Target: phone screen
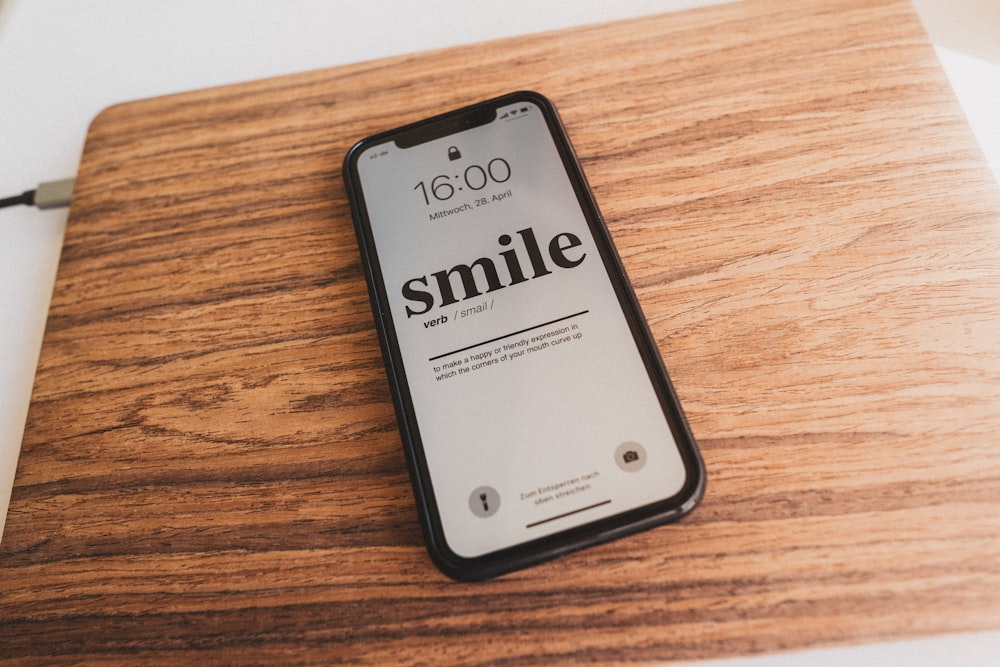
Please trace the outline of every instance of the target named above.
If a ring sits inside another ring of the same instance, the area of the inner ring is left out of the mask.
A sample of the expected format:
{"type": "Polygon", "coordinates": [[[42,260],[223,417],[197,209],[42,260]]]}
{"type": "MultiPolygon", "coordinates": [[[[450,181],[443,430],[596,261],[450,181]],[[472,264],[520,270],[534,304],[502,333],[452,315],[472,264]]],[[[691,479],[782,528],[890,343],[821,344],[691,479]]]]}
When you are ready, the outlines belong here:
{"type": "Polygon", "coordinates": [[[400,371],[445,545],[461,558],[476,558],[673,498],[692,485],[690,457],[684,457],[662,395],[654,383],[656,365],[642,357],[627,305],[608,276],[617,261],[594,234],[595,223],[569,172],[566,154],[557,143],[558,120],[547,116],[542,102],[529,95],[505,98],[476,122],[424,141],[406,141],[390,136],[360,146],[354,158],[357,182],[374,249],[369,260],[383,287],[388,326],[401,366],[400,371]]]}

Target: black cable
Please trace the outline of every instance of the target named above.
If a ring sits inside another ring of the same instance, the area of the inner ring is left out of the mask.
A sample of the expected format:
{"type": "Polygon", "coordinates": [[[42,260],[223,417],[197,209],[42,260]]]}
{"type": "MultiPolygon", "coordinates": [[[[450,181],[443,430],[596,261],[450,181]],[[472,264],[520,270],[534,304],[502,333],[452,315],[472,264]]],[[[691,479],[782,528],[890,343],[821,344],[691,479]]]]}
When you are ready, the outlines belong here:
{"type": "Polygon", "coordinates": [[[34,206],[40,209],[46,209],[64,207],[69,205],[75,183],[75,178],[57,180],[39,184],[36,189],[25,191],[20,195],[0,199],[0,208],[22,205],[34,206]]]}
{"type": "Polygon", "coordinates": [[[0,199],[0,208],[8,207],[18,205],[33,205],[35,192],[34,190],[29,190],[19,195],[0,199]]]}

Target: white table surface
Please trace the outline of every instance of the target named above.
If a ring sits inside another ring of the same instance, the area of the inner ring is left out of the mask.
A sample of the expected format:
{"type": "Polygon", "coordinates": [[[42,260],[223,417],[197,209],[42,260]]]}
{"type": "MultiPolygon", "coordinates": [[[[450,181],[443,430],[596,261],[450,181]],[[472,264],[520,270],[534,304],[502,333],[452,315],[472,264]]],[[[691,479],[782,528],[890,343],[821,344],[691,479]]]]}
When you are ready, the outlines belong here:
{"type": "MultiPolygon", "coordinates": [[[[580,0],[573,1],[515,0],[482,3],[454,0],[336,2],[321,0],[174,0],[170,2],[137,2],[130,0],[0,0],[0,197],[18,194],[42,182],[75,175],[88,123],[102,109],[114,103],[490,39],[719,3],[715,0],[580,0]]],[[[67,209],[48,211],[19,207],[0,210],[0,538],[5,519],[67,217],[67,209]]],[[[946,72],[996,176],[1000,182],[1000,126],[995,117],[1000,107],[1000,2],[996,0],[915,0],[946,72]]],[[[720,661],[699,664],[744,666],[841,665],[1000,665],[1000,631],[720,661]]]]}

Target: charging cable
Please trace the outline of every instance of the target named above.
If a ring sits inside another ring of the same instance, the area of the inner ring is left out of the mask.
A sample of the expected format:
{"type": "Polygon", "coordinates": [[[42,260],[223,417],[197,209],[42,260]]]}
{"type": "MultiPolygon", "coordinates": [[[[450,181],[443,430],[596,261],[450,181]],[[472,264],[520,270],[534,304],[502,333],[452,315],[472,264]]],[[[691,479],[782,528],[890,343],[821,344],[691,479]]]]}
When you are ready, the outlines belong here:
{"type": "Polygon", "coordinates": [[[28,190],[19,195],[0,199],[0,208],[22,205],[34,206],[40,209],[48,209],[64,207],[69,205],[75,182],[75,178],[70,178],[38,184],[35,190],[28,190]]]}

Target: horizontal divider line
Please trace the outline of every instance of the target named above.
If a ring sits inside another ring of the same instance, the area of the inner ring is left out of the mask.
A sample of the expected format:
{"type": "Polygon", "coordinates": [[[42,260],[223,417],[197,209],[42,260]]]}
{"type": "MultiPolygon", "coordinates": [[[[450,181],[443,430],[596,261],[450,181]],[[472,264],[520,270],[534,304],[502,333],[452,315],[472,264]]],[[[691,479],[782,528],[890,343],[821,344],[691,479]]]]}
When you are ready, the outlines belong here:
{"type": "Polygon", "coordinates": [[[451,351],[434,356],[429,358],[428,361],[433,361],[474,348],[527,332],[539,328],[553,324],[585,314],[590,310],[584,310],[579,312],[536,325],[517,331],[451,351]]]}
{"type": "Polygon", "coordinates": [[[563,518],[598,507],[611,503],[610,499],[598,503],[568,512],[532,523],[526,525],[526,528],[530,528],[559,519],[563,518]]]}

